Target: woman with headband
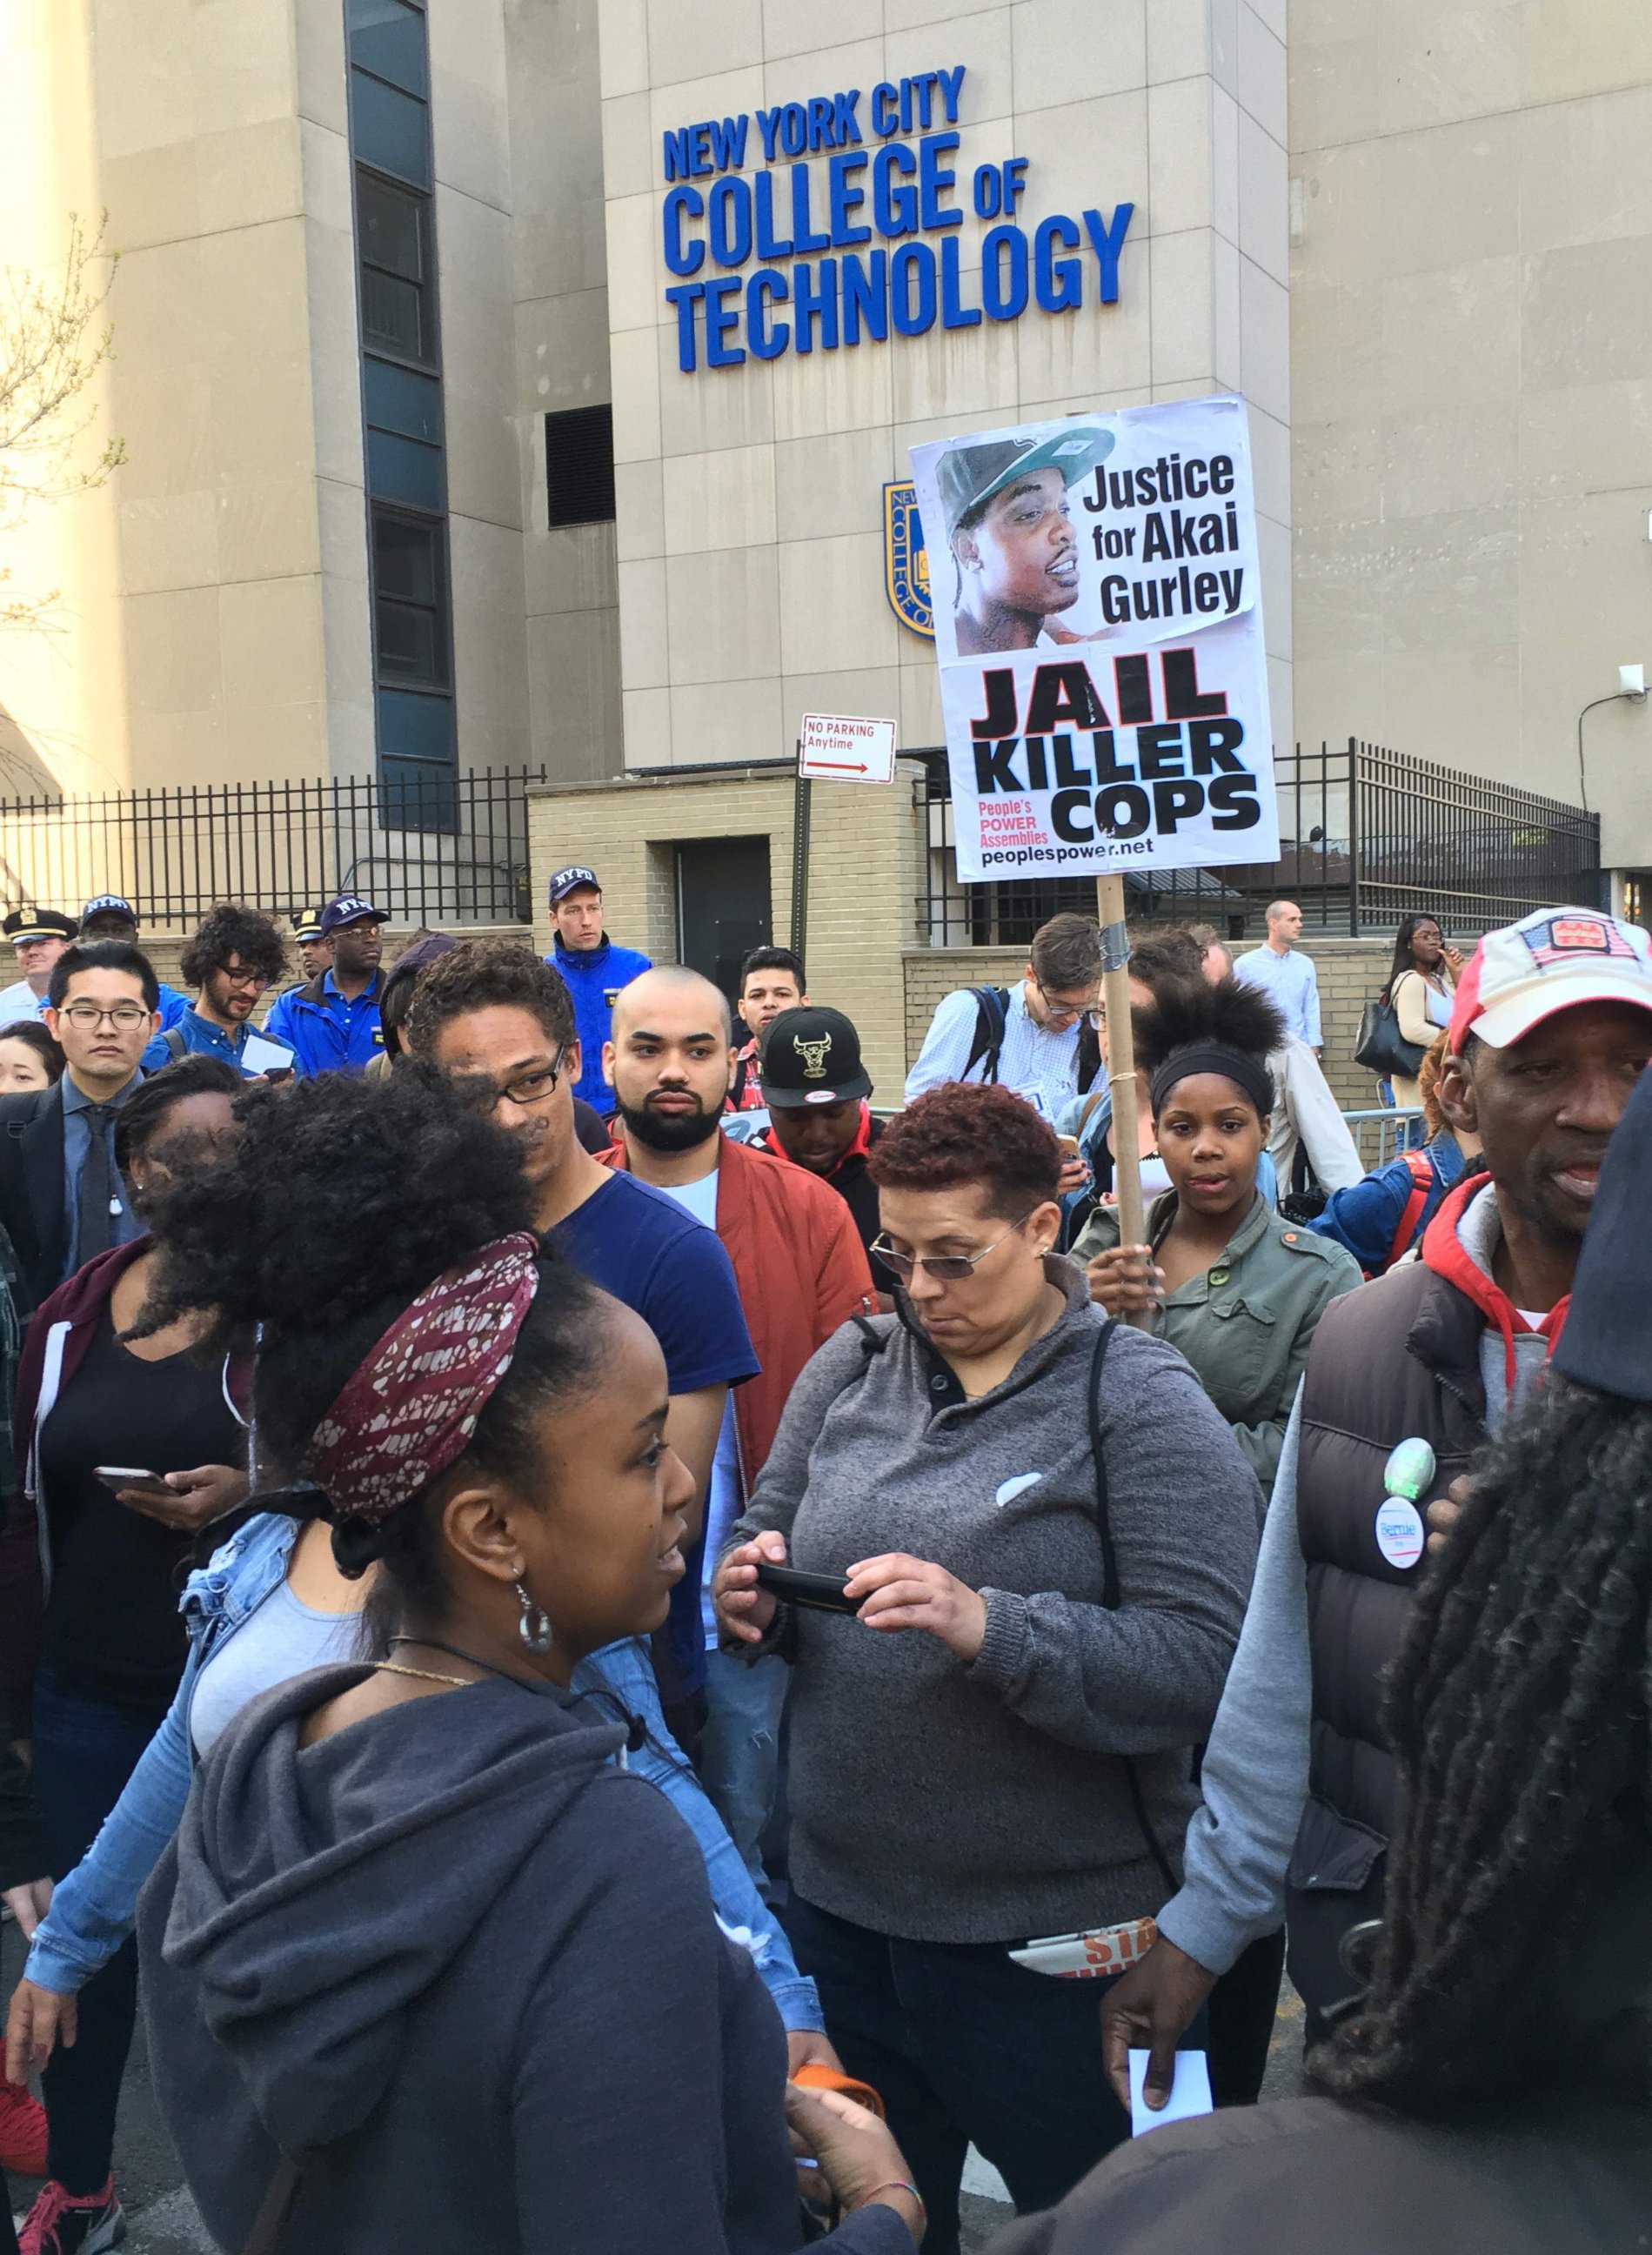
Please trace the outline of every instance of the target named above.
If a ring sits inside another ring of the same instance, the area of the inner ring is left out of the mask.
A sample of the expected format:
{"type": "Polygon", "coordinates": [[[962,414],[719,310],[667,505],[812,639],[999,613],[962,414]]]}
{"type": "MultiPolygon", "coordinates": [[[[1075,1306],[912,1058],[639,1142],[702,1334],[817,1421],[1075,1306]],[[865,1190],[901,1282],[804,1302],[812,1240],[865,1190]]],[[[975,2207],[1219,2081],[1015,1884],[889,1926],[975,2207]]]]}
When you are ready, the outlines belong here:
{"type": "Polygon", "coordinates": [[[1281,1218],[1257,1191],[1257,1170],[1269,1130],[1275,1091],[1266,1059],[1284,1038],[1278,1014],[1266,996],[1229,977],[1217,982],[1162,982],[1152,1009],[1137,1013],[1137,1067],[1148,1074],[1156,1142],[1171,1184],[1149,1210],[1149,1245],[1121,1247],[1117,1206],[1099,1207],[1073,1247],[1073,1258],[1087,1263],[1093,1297],[1114,1315],[1151,1314],[1151,1328],[1184,1353],[1227,1420],[1266,1493],[1270,1491],[1294,1395],[1319,1317],[1328,1302],[1361,1282],[1359,1267],[1344,1248],[1281,1218]]]}
{"type": "MultiPolygon", "coordinates": [[[[546,1254],[524,1226],[526,1201],[511,1143],[414,1065],[376,1088],[334,1077],[285,1088],[246,1110],[241,1144],[169,1229],[165,1307],[210,1310],[214,1340],[258,1337],[254,1394],[261,1479],[286,1478],[286,1507],[326,1515],[344,1570],[377,1570],[366,1611],[377,1658],[310,1671],[257,1699],[219,1737],[139,1909],[151,2070],[207,2228],[224,2248],[353,2255],[368,2247],[463,2247],[468,2255],[608,2255],[669,2247],[683,2255],[782,2255],[804,2239],[783,2112],[784,2033],[748,1956],[720,1933],[694,1842],[657,1795],[616,1767],[628,1730],[566,1689],[581,1656],[664,1619],[690,1482],[662,1437],[667,1393],[659,1348],[638,1318],[546,1254]]],[[[898,2152],[880,2125],[844,2102],[793,2093],[786,2107],[847,2209],[836,2244],[860,2255],[900,2255],[922,2226],[898,2152]]]]}
{"type": "MultiPolygon", "coordinates": [[[[1257,1189],[1257,1170],[1268,1141],[1275,1092],[1267,1057],[1283,1043],[1283,1023],[1268,997],[1229,976],[1217,982],[1161,982],[1153,1009],[1135,1014],[1137,1066],[1148,1074],[1156,1137],[1171,1185],[1149,1209],[1147,1246],[1121,1247],[1117,1206],[1099,1206],[1074,1247],[1073,1258],[1087,1263],[1092,1296],[1114,1316],[1149,1311],[1152,1329],[1185,1355],[1268,1493],[1271,1489],[1290,1411],[1314,1331],[1327,1303],[1363,1280],[1346,1248],[1281,1218],[1257,1189]]],[[[1283,1930],[1254,1942],[1210,1995],[1210,2048],[1213,2085],[1219,2105],[1255,2103],[1265,2072],[1283,1956],[1283,1930]]]]}

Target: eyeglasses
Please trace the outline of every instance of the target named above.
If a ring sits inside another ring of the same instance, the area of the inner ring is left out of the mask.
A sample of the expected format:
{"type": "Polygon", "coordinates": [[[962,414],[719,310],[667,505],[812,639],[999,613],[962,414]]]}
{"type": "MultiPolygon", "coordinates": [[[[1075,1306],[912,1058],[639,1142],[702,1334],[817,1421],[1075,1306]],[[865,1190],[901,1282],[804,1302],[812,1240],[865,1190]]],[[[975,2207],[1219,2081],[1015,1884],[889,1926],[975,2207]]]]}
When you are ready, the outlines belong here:
{"type": "Polygon", "coordinates": [[[1035,980],[1034,984],[1043,1003],[1049,1025],[1053,1029],[1065,1029],[1086,1018],[1092,1029],[1099,1031],[1105,1023],[1105,1011],[1096,1006],[1072,1006],[1060,1001],[1051,996],[1040,982],[1035,980]]]}
{"type": "Polygon", "coordinates": [[[90,1030],[107,1021],[120,1031],[129,1032],[147,1022],[152,1014],[138,1004],[124,1002],[109,1008],[102,1008],[83,1001],[65,1004],[56,1014],[81,1031],[90,1030]]]}
{"type": "Polygon", "coordinates": [[[893,1250],[882,1233],[868,1248],[903,1280],[910,1280],[915,1270],[921,1268],[934,1282],[967,1281],[981,1261],[1022,1228],[1030,1218],[1030,1212],[1014,1224],[1002,1236],[974,1255],[916,1257],[893,1250]]]}
{"type": "Polygon", "coordinates": [[[550,1066],[523,1074],[501,1085],[488,1085],[489,1099],[494,1104],[503,1099],[521,1108],[528,1108],[548,1100],[557,1086],[566,1051],[559,1047],[550,1066]]]}

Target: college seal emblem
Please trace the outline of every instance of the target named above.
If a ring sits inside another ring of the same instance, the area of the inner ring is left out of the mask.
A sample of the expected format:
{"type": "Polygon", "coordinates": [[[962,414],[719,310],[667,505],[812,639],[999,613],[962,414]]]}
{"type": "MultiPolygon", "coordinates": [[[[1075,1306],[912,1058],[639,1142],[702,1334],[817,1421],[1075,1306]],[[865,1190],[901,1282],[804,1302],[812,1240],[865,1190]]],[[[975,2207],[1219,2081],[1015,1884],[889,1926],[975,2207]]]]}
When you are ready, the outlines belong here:
{"type": "Polygon", "coordinates": [[[932,642],[934,630],[928,559],[912,481],[886,482],[883,488],[886,597],[898,619],[913,633],[932,642]]]}

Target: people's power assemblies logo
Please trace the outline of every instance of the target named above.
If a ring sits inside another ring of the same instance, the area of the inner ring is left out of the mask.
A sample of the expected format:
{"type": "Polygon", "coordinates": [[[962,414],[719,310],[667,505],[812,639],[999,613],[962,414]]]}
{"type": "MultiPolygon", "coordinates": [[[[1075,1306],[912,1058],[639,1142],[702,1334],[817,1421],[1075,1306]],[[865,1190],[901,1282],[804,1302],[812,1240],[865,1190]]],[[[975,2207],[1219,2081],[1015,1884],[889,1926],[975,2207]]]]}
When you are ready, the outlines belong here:
{"type": "Polygon", "coordinates": [[[927,556],[914,485],[911,481],[886,482],[883,488],[886,597],[898,619],[914,633],[929,641],[934,640],[934,623],[927,556]]]}

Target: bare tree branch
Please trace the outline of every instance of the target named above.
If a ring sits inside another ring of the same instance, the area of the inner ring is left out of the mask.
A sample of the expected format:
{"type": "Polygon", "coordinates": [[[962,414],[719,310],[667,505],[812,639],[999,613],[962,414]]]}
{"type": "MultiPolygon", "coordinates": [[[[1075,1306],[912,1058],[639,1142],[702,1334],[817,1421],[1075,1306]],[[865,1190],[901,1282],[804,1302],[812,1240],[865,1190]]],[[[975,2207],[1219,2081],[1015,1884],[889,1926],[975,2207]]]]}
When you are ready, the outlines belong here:
{"type": "MultiPolygon", "coordinates": [[[[60,274],[49,278],[7,269],[0,274],[0,539],[16,536],[38,508],[99,489],[126,459],[123,441],[116,436],[91,453],[88,438],[99,411],[94,379],[112,355],[112,327],[103,314],[120,255],[103,250],[106,214],[93,235],[73,212],[69,216],[67,250],[60,274]]],[[[61,592],[18,590],[12,569],[0,562],[0,629],[61,631],[63,622],[53,615],[61,592]]]]}

